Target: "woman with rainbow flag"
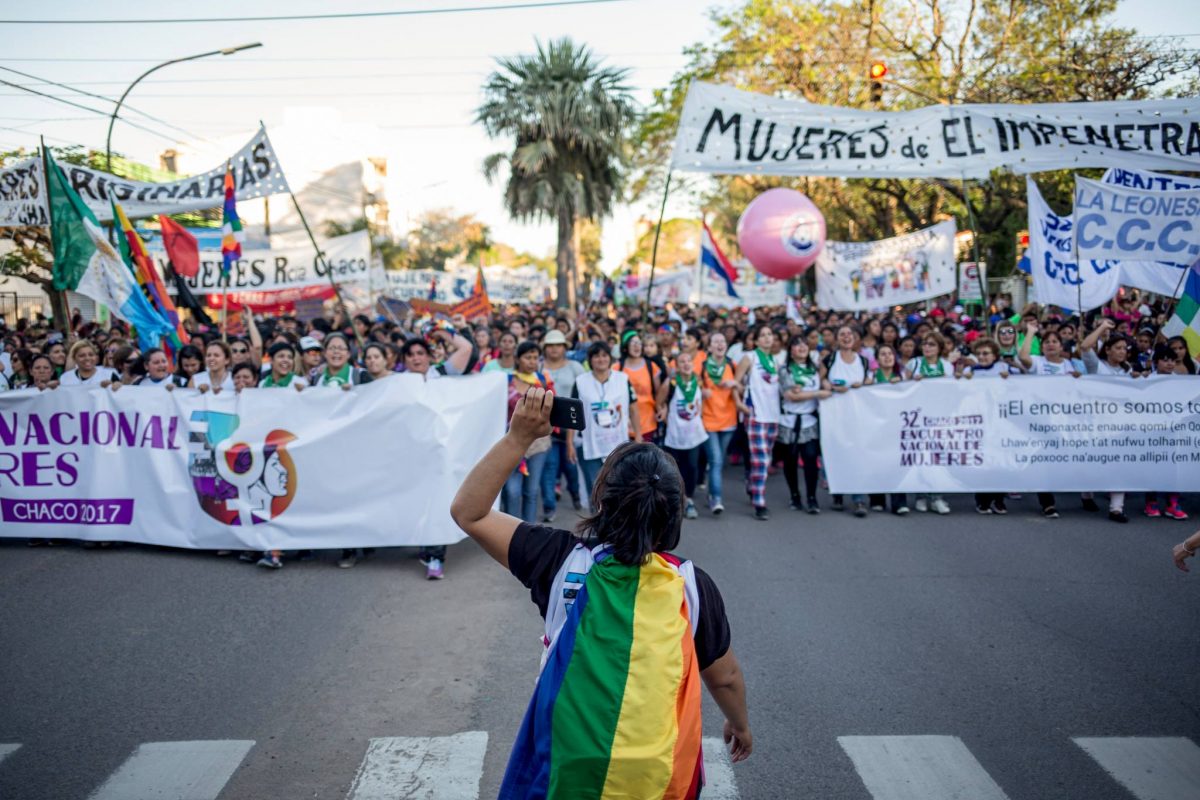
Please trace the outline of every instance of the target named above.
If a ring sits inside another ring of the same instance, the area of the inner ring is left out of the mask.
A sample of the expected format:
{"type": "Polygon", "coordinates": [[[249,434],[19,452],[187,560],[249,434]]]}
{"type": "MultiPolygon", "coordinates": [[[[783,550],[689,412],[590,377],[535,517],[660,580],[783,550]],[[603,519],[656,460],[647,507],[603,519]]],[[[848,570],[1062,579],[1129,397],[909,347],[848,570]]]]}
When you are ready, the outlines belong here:
{"type": "Polygon", "coordinates": [[[752,748],[742,672],[730,647],[730,633],[721,595],[707,573],[668,552],[679,544],[685,502],[682,479],[672,460],[654,444],[623,443],[606,458],[590,495],[593,512],[579,527],[579,534],[531,524],[492,509],[494,500],[532,442],[549,434],[553,393],[533,387],[518,402],[507,433],[469,473],[450,508],[455,522],[528,588],[546,623],[541,673],[512,752],[500,793],[502,799],[609,797],[682,800],[698,797],[704,782],[701,746],[701,679],[726,717],[723,733],[735,763],[749,757],[752,748]]]}

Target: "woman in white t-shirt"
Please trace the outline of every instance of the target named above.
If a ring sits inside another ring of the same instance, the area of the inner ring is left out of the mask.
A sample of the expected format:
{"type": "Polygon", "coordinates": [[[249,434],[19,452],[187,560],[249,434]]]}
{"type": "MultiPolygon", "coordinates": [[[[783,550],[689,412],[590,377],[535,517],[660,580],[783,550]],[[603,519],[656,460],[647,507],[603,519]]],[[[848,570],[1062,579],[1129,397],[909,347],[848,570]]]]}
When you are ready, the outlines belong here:
{"type": "Polygon", "coordinates": [[[99,360],[99,352],[90,340],[79,340],[71,348],[68,355],[68,365],[74,364],[73,368],[67,368],[59,378],[59,386],[77,386],[96,387],[107,386],[111,383],[120,381],[120,375],[109,368],[98,368],[99,360]]]}
{"type": "MultiPolygon", "coordinates": [[[[1010,373],[1009,365],[1000,359],[1001,351],[999,344],[995,340],[988,338],[977,339],[972,348],[974,363],[962,366],[961,378],[968,380],[1008,379],[1010,373]]],[[[1003,515],[1007,513],[1004,493],[999,492],[975,493],[975,502],[977,513],[1003,515]]]]}
{"type": "Polygon", "coordinates": [[[954,360],[957,360],[957,351],[952,351],[953,360],[943,357],[946,347],[945,339],[939,334],[930,332],[921,341],[921,355],[910,359],[905,366],[906,377],[910,380],[918,381],[927,378],[954,376],[954,360]]]}
{"type": "Polygon", "coordinates": [[[202,392],[212,390],[214,394],[223,391],[231,391],[235,388],[229,367],[232,359],[232,354],[228,344],[219,340],[214,340],[206,345],[204,350],[206,370],[193,375],[189,383],[189,387],[198,389],[202,392]]]}
{"type": "Polygon", "coordinates": [[[1056,332],[1047,332],[1041,340],[1042,355],[1034,355],[1030,352],[1039,327],[1037,322],[1030,320],[1026,327],[1027,334],[1018,353],[1018,358],[1027,374],[1042,376],[1065,376],[1080,377],[1080,373],[1064,352],[1061,339],[1056,332]],[[1053,338],[1053,343],[1047,346],[1046,338],[1053,338]]]}
{"type": "MultiPolygon", "coordinates": [[[[852,325],[840,325],[837,330],[835,336],[836,349],[824,357],[823,361],[826,371],[823,387],[836,394],[874,384],[874,375],[870,369],[868,359],[859,353],[859,338],[857,330],[852,325]]],[[[868,514],[868,497],[864,494],[852,494],[850,498],[855,516],[864,517],[868,514]]],[[[844,510],[843,495],[835,494],[831,496],[831,507],[835,512],[844,510]]]]}
{"type": "Polygon", "coordinates": [[[754,518],[763,522],[770,518],[765,499],[765,485],[781,414],[778,369],[773,354],[776,336],[769,325],[760,324],[754,332],[754,349],[742,357],[736,371],[736,379],[746,385],[746,397],[751,413],[745,424],[749,446],[749,462],[747,474],[747,489],[754,507],[754,518]]]}
{"type": "Polygon", "coordinates": [[[685,515],[686,519],[695,519],[698,515],[693,499],[697,482],[700,453],[709,436],[702,417],[702,396],[701,381],[695,371],[695,358],[683,355],[676,359],[676,374],[669,384],[666,402],[666,432],[664,438],[664,447],[678,465],[684,484],[686,502],[685,515]]]}
{"type": "MultiPolygon", "coordinates": [[[[1081,342],[1082,358],[1089,374],[1103,376],[1111,376],[1129,378],[1133,377],[1133,373],[1127,361],[1132,352],[1131,341],[1122,335],[1109,335],[1116,325],[1112,319],[1104,318],[1099,321],[1096,328],[1081,342]]],[[[1109,520],[1120,523],[1127,523],[1128,519],[1124,512],[1125,492],[1109,492],[1109,520]]],[[[1082,495],[1086,506],[1089,499],[1094,506],[1092,493],[1082,495]]]]}
{"type": "MultiPolygon", "coordinates": [[[[632,435],[635,441],[642,441],[641,426],[636,395],[625,373],[612,370],[612,356],[608,343],[600,341],[592,343],[587,352],[587,361],[590,371],[582,374],[576,379],[572,395],[582,401],[587,425],[578,435],[581,442],[580,467],[584,476],[586,494],[590,497],[604,459],[632,435]]],[[[576,431],[567,430],[567,446],[568,458],[573,451],[576,431]]]]}

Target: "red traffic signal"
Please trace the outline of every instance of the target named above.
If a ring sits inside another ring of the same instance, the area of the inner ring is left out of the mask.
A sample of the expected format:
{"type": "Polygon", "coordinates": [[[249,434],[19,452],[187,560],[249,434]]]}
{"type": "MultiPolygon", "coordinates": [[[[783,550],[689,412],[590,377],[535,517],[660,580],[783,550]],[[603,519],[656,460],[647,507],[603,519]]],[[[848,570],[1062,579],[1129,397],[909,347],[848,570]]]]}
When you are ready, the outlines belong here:
{"type": "Polygon", "coordinates": [[[879,80],[885,77],[888,73],[888,68],[886,64],[882,62],[873,62],[869,68],[869,75],[872,80],[879,80]]]}

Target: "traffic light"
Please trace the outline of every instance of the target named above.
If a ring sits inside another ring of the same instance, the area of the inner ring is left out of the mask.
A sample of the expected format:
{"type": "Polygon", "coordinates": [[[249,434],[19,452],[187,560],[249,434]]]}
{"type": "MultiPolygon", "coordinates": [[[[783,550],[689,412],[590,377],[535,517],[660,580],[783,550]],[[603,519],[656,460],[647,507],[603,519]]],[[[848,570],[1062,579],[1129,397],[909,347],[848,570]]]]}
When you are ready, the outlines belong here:
{"type": "Polygon", "coordinates": [[[888,75],[888,67],[884,62],[878,61],[872,63],[869,68],[870,86],[870,101],[877,106],[882,103],[883,95],[883,79],[888,75]]]}

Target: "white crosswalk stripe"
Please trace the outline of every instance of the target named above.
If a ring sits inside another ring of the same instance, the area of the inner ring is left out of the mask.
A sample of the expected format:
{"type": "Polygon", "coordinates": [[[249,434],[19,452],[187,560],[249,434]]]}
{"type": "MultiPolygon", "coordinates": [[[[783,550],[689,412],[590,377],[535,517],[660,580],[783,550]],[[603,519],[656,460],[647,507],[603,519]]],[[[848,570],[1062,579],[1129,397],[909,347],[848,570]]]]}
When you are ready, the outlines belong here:
{"type": "Polygon", "coordinates": [[[0,743],[0,762],[20,748],[21,744],[4,744],[0,743]]]}
{"type": "Polygon", "coordinates": [[[1096,737],[1092,738],[1074,738],[1073,741],[1139,800],[1195,800],[1200,797],[1200,747],[1188,738],[1152,737],[1096,737]]]}
{"type": "Polygon", "coordinates": [[[851,759],[864,784],[875,800],[1008,800],[1006,795],[957,736],[844,736],[837,740],[851,759]]]}
{"type": "Polygon", "coordinates": [[[348,796],[349,800],[473,800],[478,797],[488,739],[487,732],[474,731],[443,737],[396,737],[371,739],[367,751],[348,796]]]}
{"type": "Polygon", "coordinates": [[[705,737],[702,742],[706,783],[702,793],[703,800],[736,800],[739,796],[727,747],[721,737],[705,737]]]}
{"type": "Polygon", "coordinates": [[[90,796],[89,800],[215,800],[255,742],[245,740],[211,740],[207,741],[163,742],[145,743],[139,746],[111,777],[90,796]]]}

